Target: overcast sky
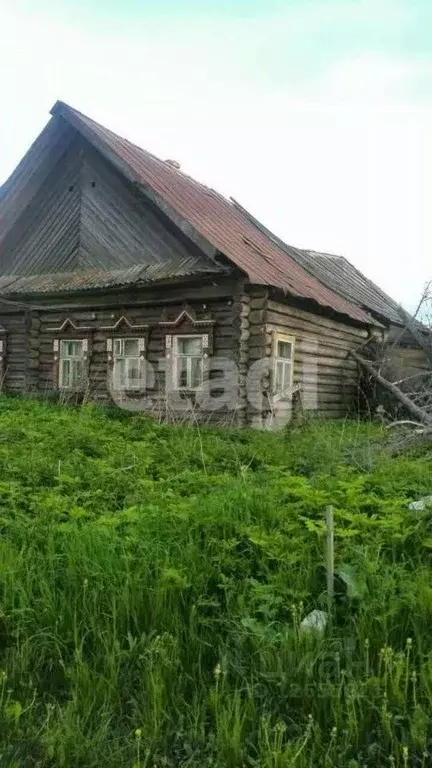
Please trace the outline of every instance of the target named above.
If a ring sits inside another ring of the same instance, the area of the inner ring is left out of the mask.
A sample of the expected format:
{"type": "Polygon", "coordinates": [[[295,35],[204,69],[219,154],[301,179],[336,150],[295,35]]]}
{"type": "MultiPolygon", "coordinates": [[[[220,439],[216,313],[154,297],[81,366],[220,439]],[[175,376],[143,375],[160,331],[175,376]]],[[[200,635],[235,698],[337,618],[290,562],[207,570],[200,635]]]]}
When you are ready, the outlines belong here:
{"type": "Polygon", "coordinates": [[[413,307],[432,271],[432,0],[144,0],[3,0],[0,12],[1,119],[0,124],[0,183],[5,180],[49,117],[49,108],[59,98],[161,157],[177,159],[185,171],[228,196],[233,196],[290,244],[342,254],[406,306],[413,307]]]}

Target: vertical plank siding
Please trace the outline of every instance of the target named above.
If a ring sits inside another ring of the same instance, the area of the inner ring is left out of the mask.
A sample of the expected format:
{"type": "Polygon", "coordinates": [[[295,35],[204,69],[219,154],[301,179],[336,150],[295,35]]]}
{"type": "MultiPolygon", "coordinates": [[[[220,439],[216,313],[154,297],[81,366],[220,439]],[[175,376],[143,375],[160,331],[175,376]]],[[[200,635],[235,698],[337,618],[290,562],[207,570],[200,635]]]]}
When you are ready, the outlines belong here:
{"type": "MultiPolygon", "coordinates": [[[[1,245],[2,275],[34,275],[73,271],[80,268],[95,268],[114,269],[138,264],[147,265],[163,263],[168,260],[172,263],[186,265],[192,259],[196,269],[200,265],[201,257],[196,246],[186,241],[183,235],[174,232],[166,217],[143,198],[138,196],[132,186],[82,139],[76,137],[67,147],[37,191],[15,226],[11,228],[1,245]]],[[[208,259],[202,255],[202,264],[208,267],[208,259]]]]}
{"type": "Polygon", "coordinates": [[[0,315],[0,324],[6,329],[6,356],[4,369],[5,371],[3,385],[3,389],[11,393],[16,394],[25,393],[27,386],[28,337],[28,331],[25,312],[22,311],[5,315],[0,315]]]}
{"type": "Polygon", "coordinates": [[[45,274],[56,271],[69,271],[75,269],[78,265],[81,193],[80,188],[80,155],[78,142],[74,141],[61,160],[50,173],[42,185],[15,227],[9,233],[2,244],[2,274],[13,275],[45,274]]]}
{"type": "Polygon", "coordinates": [[[137,264],[157,264],[167,261],[180,263],[189,259],[192,253],[196,256],[197,250],[193,244],[183,242],[178,233],[173,232],[163,214],[157,211],[142,196],[138,196],[132,186],[96,152],[85,146],[82,173],[81,225],[80,230],[80,262],[82,266],[108,269],[137,264]]]}

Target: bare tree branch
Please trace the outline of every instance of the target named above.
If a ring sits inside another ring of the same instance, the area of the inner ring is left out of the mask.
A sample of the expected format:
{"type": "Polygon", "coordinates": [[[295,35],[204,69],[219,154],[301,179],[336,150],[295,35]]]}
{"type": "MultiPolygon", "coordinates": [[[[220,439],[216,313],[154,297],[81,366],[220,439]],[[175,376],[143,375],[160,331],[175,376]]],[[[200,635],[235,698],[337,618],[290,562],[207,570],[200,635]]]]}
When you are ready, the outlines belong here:
{"type": "Polygon", "coordinates": [[[415,402],[404,393],[396,385],[389,381],[373,368],[372,363],[361,356],[356,351],[351,351],[350,354],[380,385],[392,393],[416,419],[427,426],[432,426],[432,418],[424,408],[420,408],[415,402]]]}

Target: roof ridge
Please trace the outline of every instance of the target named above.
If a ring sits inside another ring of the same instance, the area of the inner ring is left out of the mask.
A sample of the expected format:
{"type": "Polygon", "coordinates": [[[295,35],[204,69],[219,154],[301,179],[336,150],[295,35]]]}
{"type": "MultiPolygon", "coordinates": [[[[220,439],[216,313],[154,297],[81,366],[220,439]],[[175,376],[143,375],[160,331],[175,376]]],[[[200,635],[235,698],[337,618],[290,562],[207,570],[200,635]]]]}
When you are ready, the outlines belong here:
{"type": "Polygon", "coordinates": [[[76,116],[89,122],[98,128],[110,134],[116,139],[120,139],[134,149],[155,161],[174,174],[181,174],[188,179],[194,184],[200,186],[209,193],[213,193],[226,201],[228,200],[222,194],[186,173],[182,168],[175,168],[170,165],[164,160],[153,153],[137,144],[126,137],[113,131],[102,124],[73,107],[62,101],[58,100],[53,106],[49,113],[53,115],[60,114],[65,110],[73,112],[76,116]]]}
{"type": "MultiPolygon", "coordinates": [[[[387,300],[391,302],[395,307],[399,307],[399,303],[388,294],[376,283],[372,279],[368,277],[354,264],[348,258],[342,255],[336,257],[342,259],[350,266],[350,267],[356,271],[359,276],[360,276],[376,290],[387,300]]],[[[314,251],[313,253],[324,256],[324,257],[331,256],[331,254],[314,251]]]]}
{"type": "MultiPolygon", "coordinates": [[[[168,165],[164,161],[88,117],[64,102],[58,100],[51,110],[57,132],[66,123],[79,133],[142,195],[161,211],[205,256],[212,267],[219,266],[221,255],[253,284],[275,287],[299,299],[309,301],[358,323],[369,325],[374,323],[373,319],[353,302],[336,292],[304,267],[300,260],[300,252],[271,235],[268,230],[252,222],[249,217],[218,192],[168,165]]],[[[27,162],[28,172],[37,160],[33,154],[27,162]]]]}

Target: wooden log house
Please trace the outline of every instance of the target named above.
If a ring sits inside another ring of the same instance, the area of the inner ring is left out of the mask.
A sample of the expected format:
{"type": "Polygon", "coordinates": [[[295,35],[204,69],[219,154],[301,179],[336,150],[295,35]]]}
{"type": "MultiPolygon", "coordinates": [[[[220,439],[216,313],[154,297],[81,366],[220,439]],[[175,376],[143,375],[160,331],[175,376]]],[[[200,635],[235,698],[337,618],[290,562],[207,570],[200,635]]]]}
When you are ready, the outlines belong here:
{"type": "Polygon", "coordinates": [[[282,242],[237,204],[185,175],[177,163],[157,158],[59,101],[51,111],[50,121],[0,191],[0,375],[5,392],[92,398],[105,403],[111,399],[131,407],[178,411],[193,406],[195,414],[223,423],[263,425],[290,411],[294,391],[305,409],[334,418],[356,412],[358,405],[358,369],[348,352],[402,324],[395,303],[343,259],[294,249],[282,242]],[[231,363],[229,376],[221,380],[218,368],[222,359],[231,363]],[[218,403],[214,393],[229,386],[230,396],[218,403]]]}

